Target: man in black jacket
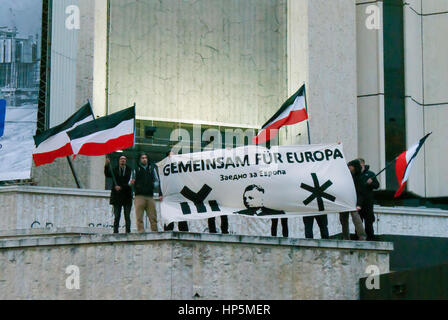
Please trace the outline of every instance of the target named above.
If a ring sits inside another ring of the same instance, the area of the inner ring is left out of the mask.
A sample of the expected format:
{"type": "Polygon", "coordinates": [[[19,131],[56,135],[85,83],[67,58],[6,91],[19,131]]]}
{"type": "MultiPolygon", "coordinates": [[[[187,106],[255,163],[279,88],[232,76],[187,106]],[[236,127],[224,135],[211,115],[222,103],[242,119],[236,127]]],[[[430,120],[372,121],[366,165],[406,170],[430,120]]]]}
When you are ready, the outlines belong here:
{"type": "Polygon", "coordinates": [[[119,158],[119,165],[111,170],[110,159],[106,158],[106,164],[104,170],[105,177],[113,178],[113,185],[111,190],[110,203],[113,207],[114,213],[114,233],[119,233],[119,226],[122,208],[124,208],[124,213],[126,229],[126,233],[130,233],[131,225],[130,213],[132,205],[132,190],[129,185],[132,169],[126,165],[127,159],[124,155],[119,158]]]}
{"type": "MultiPolygon", "coordinates": [[[[357,198],[356,207],[356,211],[350,212],[355,229],[357,235],[359,240],[366,240],[367,236],[360,216],[359,211],[361,211],[365,195],[365,191],[362,186],[361,175],[361,166],[359,160],[353,160],[348,163],[348,167],[351,173],[353,180],[355,188],[357,198]]],[[[343,212],[339,214],[340,220],[342,227],[342,232],[344,240],[350,240],[349,225],[348,221],[349,219],[349,212],[343,212]]]]}
{"type": "Polygon", "coordinates": [[[369,170],[369,166],[365,164],[365,160],[361,158],[357,160],[359,160],[362,170],[360,177],[360,180],[364,189],[364,196],[363,200],[362,207],[359,213],[365,225],[365,229],[367,236],[367,240],[371,241],[375,240],[373,224],[374,224],[375,218],[373,209],[374,203],[374,199],[373,190],[378,189],[379,187],[379,183],[374,173],[369,170]]]}
{"type": "Polygon", "coordinates": [[[313,239],[313,229],[314,219],[316,220],[320,230],[321,238],[324,239],[329,239],[328,222],[328,216],[325,214],[323,215],[307,216],[303,217],[303,220],[305,228],[305,238],[309,239],[313,239]]]}
{"type": "Polygon", "coordinates": [[[131,178],[130,184],[134,186],[135,196],[135,206],[137,225],[137,229],[140,233],[144,232],[143,216],[145,211],[149,218],[151,230],[153,232],[158,232],[157,223],[157,215],[155,206],[155,202],[153,198],[154,190],[156,183],[158,188],[160,187],[158,175],[154,166],[149,161],[148,154],[142,153],[139,158],[139,163],[137,167],[134,171],[131,178]]]}

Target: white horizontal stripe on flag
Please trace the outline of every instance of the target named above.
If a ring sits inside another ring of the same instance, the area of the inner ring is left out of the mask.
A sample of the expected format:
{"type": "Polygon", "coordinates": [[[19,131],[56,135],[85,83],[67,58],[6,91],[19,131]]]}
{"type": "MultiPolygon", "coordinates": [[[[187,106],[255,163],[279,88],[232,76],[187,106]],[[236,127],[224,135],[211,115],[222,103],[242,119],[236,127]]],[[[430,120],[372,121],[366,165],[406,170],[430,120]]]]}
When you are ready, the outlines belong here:
{"type": "Polygon", "coordinates": [[[282,119],[287,117],[292,111],[295,111],[305,109],[305,101],[304,96],[297,96],[297,97],[292,104],[283,111],[277,118],[273,120],[265,126],[265,128],[278,121],[282,119]]]}
{"type": "Polygon", "coordinates": [[[71,143],[74,154],[78,154],[83,144],[88,143],[105,143],[110,140],[126,135],[134,133],[134,119],[129,119],[131,120],[126,120],[122,122],[115,127],[101,131],[95,132],[87,136],[72,140],[71,143]]]}
{"type": "Polygon", "coordinates": [[[88,122],[94,120],[93,116],[90,116],[76,123],[71,127],[66,130],[62,131],[55,135],[40,143],[38,147],[34,149],[33,154],[45,153],[60,149],[68,143],[71,142],[66,132],[75,128],[80,125],[88,122]]]}
{"type": "Polygon", "coordinates": [[[406,158],[407,166],[402,182],[403,182],[407,181],[410,171],[415,159],[416,158],[412,159],[412,157],[415,153],[416,152],[419,145],[419,143],[416,144],[406,151],[406,158]]]}

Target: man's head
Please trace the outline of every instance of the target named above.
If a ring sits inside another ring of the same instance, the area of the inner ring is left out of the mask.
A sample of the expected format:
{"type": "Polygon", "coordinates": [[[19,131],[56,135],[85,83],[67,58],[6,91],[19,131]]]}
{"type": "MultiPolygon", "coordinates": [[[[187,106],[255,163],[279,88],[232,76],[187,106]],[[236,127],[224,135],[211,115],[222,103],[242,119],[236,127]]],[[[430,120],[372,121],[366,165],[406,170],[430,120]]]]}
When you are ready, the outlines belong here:
{"type": "Polygon", "coordinates": [[[122,167],[126,165],[127,160],[126,156],[122,155],[121,157],[120,155],[119,162],[120,167],[122,167]]]}
{"type": "Polygon", "coordinates": [[[356,175],[360,173],[361,173],[361,166],[360,161],[356,159],[357,160],[353,160],[348,163],[348,167],[352,175],[356,175]]]}
{"type": "Polygon", "coordinates": [[[145,166],[148,164],[149,158],[148,160],[148,155],[146,153],[142,153],[139,158],[140,163],[144,166],[145,166]]]}
{"type": "Polygon", "coordinates": [[[359,158],[358,160],[360,163],[360,164],[363,172],[365,169],[365,160],[363,158],[359,158]]]}
{"type": "Polygon", "coordinates": [[[263,207],[263,205],[264,189],[256,185],[251,185],[247,187],[246,188],[243,195],[243,202],[246,208],[258,208],[263,207]]]}

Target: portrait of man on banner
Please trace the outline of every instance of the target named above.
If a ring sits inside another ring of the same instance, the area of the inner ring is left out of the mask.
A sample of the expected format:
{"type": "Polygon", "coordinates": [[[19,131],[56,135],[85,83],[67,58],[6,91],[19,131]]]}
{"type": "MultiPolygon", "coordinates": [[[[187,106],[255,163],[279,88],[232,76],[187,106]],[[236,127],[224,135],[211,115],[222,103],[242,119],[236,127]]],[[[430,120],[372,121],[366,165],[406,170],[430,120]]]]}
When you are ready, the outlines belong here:
{"type": "Polygon", "coordinates": [[[282,215],[286,213],[281,210],[276,210],[265,207],[263,202],[265,190],[261,187],[257,185],[253,184],[248,186],[245,190],[243,196],[243,200],[244,206],[248,209],[241,210],[234,213],[238,214],[254,216],[275,215],[282,215]]]}

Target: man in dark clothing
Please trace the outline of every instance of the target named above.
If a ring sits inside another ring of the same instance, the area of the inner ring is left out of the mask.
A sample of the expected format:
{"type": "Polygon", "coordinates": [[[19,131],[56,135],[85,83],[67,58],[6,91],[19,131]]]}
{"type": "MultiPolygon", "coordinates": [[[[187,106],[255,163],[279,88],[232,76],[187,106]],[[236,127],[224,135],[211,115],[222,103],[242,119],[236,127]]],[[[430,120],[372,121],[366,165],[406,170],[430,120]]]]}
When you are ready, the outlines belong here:
{"type": "Polygon", "coordinates": [[[129,185],[132,169],[126,165],[127,159],[124,155],[119,158],[119,165],[111,170],[110,159],[106,159],[106,164],[104,170],[105,176],[113,179],[113,185],[111,190],[110,203],[113,207],[114,213],[114,233],[119,233],[119,226],[122,208],[124,208],[124,213],[126,229],[126,233],[130,233],[131,225],[130,213],[132,205],[132,190],[129,185]]]}
{"type": "MultiPolygon", "coordinates": [[[[282,232],[283,237],[288,237],[289,233],[288,226],[288,219],[286,218],[281,218],[282,232]]],[[[277,235],[277,233],[278,219],[274,218],[276,219],[272,219],[271,230],[271,235],[274,237],[278,236],[277,235]]]]}
{"type": "MultiPolygon", "coordinates": [[[[178,230],[182,232],[188,232],[189,230],[187,221],[179,221],[178,224],[178,230]]],[[[164,225],[164,231],[173,231],[174,229],[174,222],[172,222],[167,225],[164,225]]]]}
{"type": "MultiPolygon", "coordinates": [[[[224,215],[222,216],[220,216],[221,222],[221,233],[223,234],[227,234],[229,233],[228,228],[228,217],[224,215]]],[[[216,221],[214,217],[208,219],[208,224],[209,232],[212,233],[217,233],[216,225],[216,221]]]]}
{"type": "Polygon", "coordinates": [[[317,222],[320,230],[321,238],[324,239],[329,239],[328,222],[328,218],[326,214],[324,215],[309,216],[303,217],[303,221],[305,226],[305,237],[308,238],[313,239],[313,228],[314,220],[315,218],[317,222]]]}
{"type": "Polygon", "coordinates": [[[365,164],[365,160],[361,158],[357,160],[359,160],[362,169],[360,177],[360,182],[361,180],[364,195],[363,202],[359,213],[365,225],[365,229],[367,236],[367,240],[371,241],[375,240],[373,224],[374,224],[375,218],[373,209],[374,203],[374,197],[373,190],[378,189],[380,185],[374,173],[369,170],[369,166],[365,164]]]}
{"type": "MultiPolygon", "coordinates": [[[[355,188],[357,198],[356,207],[356,211],[350,212],[351,217],[355,227],[355,230],[359,240],[366,240],[366,235],[365,231],[359,212],[362,208],[362,205],[364,197],[364,188],[362,187],[361,176],[361,166],[359,160],[353,160],[348,163],[348,167],[351,173],[353,180],[355,188]]],[[[339,214],[340,220],[342,227],[342,232],[344,240],[350,240],[349,225],[349,212],[343,212],[339,214]]]]}
{"type": "MultiPolygon", "coordinates": [[[[155,202],[153,198],[154,190],[155,186],[159,181],[155,166],[153,166],[149,161],[148,154],[141,154],[139,158],[139,163],[137,167],[133,172],[130,183],[135,189],[135,205],[137,225],[137,229],[140,233],[144,232],[143,216],[145,211],[149,218],[151,230],[153,232],[158,232],[157,223],[157,215],[155,206],[155,202]]],[[[158,184],[158,188],[160,188],[160,184],[158,184]]]]}

